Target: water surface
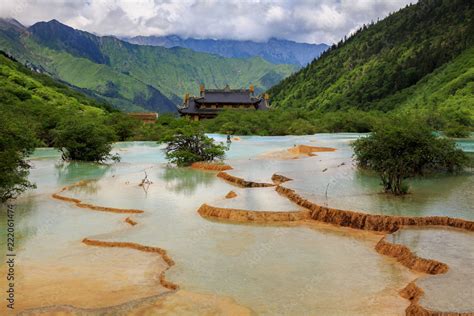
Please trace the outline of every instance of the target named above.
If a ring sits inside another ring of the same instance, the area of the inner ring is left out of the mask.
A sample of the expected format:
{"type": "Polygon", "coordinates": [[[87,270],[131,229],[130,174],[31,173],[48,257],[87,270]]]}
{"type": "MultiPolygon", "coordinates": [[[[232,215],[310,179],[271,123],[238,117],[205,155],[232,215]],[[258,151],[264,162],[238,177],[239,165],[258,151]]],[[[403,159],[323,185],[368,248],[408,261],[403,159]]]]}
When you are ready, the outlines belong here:
{"type": "MultiPolygon", "coordinates": [[[[176,263],[166,274],[169,280],[178,284],[185,291],[228,297],[262,315],[308,315],[312,314],[337,315],[345,314],[358,315],[403,314],[408,302],[398,295],[398,291],[415,278],[415,274],[389,258],[381,256],[373,250],[381,236],[323,225],[293,227],[238,225],[204,219],[195,211],[204,203],[224,207],[272,211],[295,211],[300,209],[270,188],[250,189],[237,188],[216,177],[216,173],[185,168],[173,168],[167,165],[160,145],[150,142],[117,143],[114,150],[122,156],[121,162],[113,165],[101,165],[86,163],[61,163],[57,152],[50,149],[38,149],[32,158],[33,167],[30,178],[39,187],[17,200],[18,262],[33,262],[35,268],[54,263],[61,269],[72,269],[79,279],[86,272],[105,284],[118,287],[128,285],[153,290],[153,270],[159,270],[159,264],[133,252],[123,251],[123,255],[147,264],[132,273],[105,254],[112,252],[122,259],[116,249],[98,249],[81,244],[84,237],[110,241],[129,241],[166,249],[176,263]],[[145,213],[132,216],[139,224],[133,227],[123,223],[124,215],[99,212],[78,208],[71,204],[51,199],[50,195],[62,187],[85,179],[94,179],[88,185],[75,188],[64,193],[90,203],[111,207],[142,209],[145,213]],[[136,277],[113,281],[107,271],[91,274],[91,269],[99,269],[100,263],[136,277]],[[146,173],[153,183],[146,190],[138,185],[146,173]],[[235,199],[224,199],[231,189],[238,194],[235,199]],[[88,260],[94,262],[87,271],[83,266],[88,260]]],[[[276,172],[295,179],[284,184],[314,201],[335,207],[381,214],[404,215],[443,215],[474,219],[473,174],[468,172],[457,176],[440,176],[411,181],[412,194],[404,198],[394,198],[381,194],[377,176],[357,171],[351,160],[350,142],[362,136],[357,134],[320,134],[309,136],[261,137],[245,137],[233,142],[226,161],[235,168],[230,173],[250,180],[271,182],[271,175],[276,172]],[[286,149],[297,144],[333,147],[338,150],[299,160],[261,159],[261,155],[269,151],[286,149]]],[[[96,307],[98,302],[82,302],[79,298],[62,302],[85,307],[96,307]]],[[[25,268],[18,267],[26,280],[36,273],[25,268]]],[[[225,136],[211,135],[218,140],[225,141],[225,136]]],[[[62,303],[60,296],[49,304],[62,303]]],[[[470,148],[470,143],[464,144],[462,148],[470,148]]],[[[432,239],[427,235],[427,244],[432,239]]]]}

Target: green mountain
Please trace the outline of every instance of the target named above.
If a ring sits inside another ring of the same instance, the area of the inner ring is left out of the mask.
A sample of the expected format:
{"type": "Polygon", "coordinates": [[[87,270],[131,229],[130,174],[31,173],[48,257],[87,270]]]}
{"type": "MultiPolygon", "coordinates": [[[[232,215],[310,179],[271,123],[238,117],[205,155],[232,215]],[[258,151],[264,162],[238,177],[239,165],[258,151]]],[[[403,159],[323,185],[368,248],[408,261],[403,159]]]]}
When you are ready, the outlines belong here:
{"type": "Polygon", "coordinates": [[[0,48],[14,55],[21,61],[40,66],[52,75],[72,85],[89,91],[105,99],[118,108],[129,111],[143,110],[143,109],[162,112],[174,112],[183,95],[188,92],[198,94],[198,84],[202,83],[211,88],[222,87],[227,84],[233,87],[244,87],[254,83],[257,91],[263,91],[293,72],[297,67],[290,65],[273,65],[260,58],[238,59],[226,58],[181,48],[169,48],[136,45],[125,42],[113,37],[101,37],[71,28],[55,20],[48,22],[39,22],[28,28],[21,26],[18,22],[10,20],[1,20],[0,25],[0,48]]]}
{"type": "Polygon", "coordinates": [[[417,4],[408,6],[378,22],[361,28],[352,36],[333,46],[319,58],[303,69],[287,78],[269,90],[274,105],[283,108],[296,108],[325,111],[347,110],[349,109],[389,111],[402,108],[431,110],[436,109],[452,112],[459,110],[469,113],[474,119],[474,3],[469,0],[420,0],[417,4]]]}
{"type": "Polygon", "coordinates": [[[43,145],[49,145],[50,137],[50,130],[54,128],[59,120],[68,116],[81,115],[85,113],[95,116],[100,116],[113,110],[111,106],[101,101],[89,97],[61,83],[56,81],[47,75],[37,73],[29,69],[4,52],[0,50],[0,115],[12,118],[21,122],[28,129],[34,131],[41,140],[46,144],[43,145]]]}
{"type": "Polygon", "coordinates": [[[14,101],[14,99],[23,102],[21,107],[26,111],[29,100],[36,101],[47,106],[53,106],[73,108],[82,111],[90,111],[98,113],[116,111],[107,103],[99,99],[92,98],[70,87],[63,83],[57,81],[47,75],[39,73],[26,67],[19,62],[12,56],[0,50],[0,101],[2,105],[2,110],[9,107],[7,100],[14,101]]]}

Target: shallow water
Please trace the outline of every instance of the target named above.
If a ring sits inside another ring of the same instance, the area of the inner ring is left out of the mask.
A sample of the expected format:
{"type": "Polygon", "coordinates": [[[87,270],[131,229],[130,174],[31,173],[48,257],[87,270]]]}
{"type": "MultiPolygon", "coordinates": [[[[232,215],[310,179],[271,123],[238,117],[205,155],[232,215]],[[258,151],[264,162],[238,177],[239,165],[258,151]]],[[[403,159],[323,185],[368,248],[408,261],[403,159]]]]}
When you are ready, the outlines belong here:
{"type": "MultiPolygon", "coordinates": [[[[17,200],[18,254],[19,262],[55,262],[63,267],[77,266],[76,273],[81,276],[80,261],[75,263],[77,256],[90,256],[96,263],[104,258],[80,243],[84,237],[113,241],[128,241],[165,248],[176,263],[166,274],[167,278],[187,291],[230,297],[259,314],[322,314],[326,315],[355,314],[402,314],[408,303],[397,294],[415,275],[391,259],[379,255],[372,249],[381,236],[323,225],[290,227],[239,225],[202,219],[196,211],[202,203],[224,207],[272,211],[295,211],[300,209],[270,188],[250,189],[237,188],[216,177],[216,173],[185,168],[179,169],[167,167],[160,145],[150,142],[118,143],[114,148],[122,157],[122,162],[110,166],[82,163],[63,164],[59,162],[59,153],[49,149],[37,150],[31,160],[34,166],[30,177],[39,187],[17,200]],[[98,180],[63,193],[91,203],[110,207],[142,209],[145,213],[132,216],[140,224],[130,228],[122,221],[127,215],[106,213],[77,208],[71,204],[51,199],[50,195],[62,187],[84,179],[98,180]],[[146,172],[152,183],[146,191],[138,185],[146,172]],[[223,198],[232,189],[238,196],[232,199],[223,198]]],[[[315,202],[341,208],[396,215],[416,215],[439,214],[473,219],[473,192],[474,176],[468,173],[458,176],[441,176],[412,182],[413,194],[405,198],[390,198],[381,194],[376,177],[358,172],[352,165],[349,143],[361,135],[353,134],[322,134],[313,136],[261,137],[242,137],[240,141],[233,141],[226,161],[235,168],[228,172],[248,179],[269,182],[272,174],[277,172],[295,179],[284,185],[295,189],[315,202]],[[289,148],[296,144],[334,147],[338,151],[296,160],[271,160],[258,158],[265,152],[289,148]]],[[[145,279],[134,285],[150,286],[145,279]]],[[[24,278],[35,271],[23,269],[24,278]]],[[[85,302],[82,307],[94,307],[94,302],[85,302]]],[[[213,135],[216,139],[224,141],[225,136],[213,135]]],[[[114,282],[104,277],[100,282],[114,282]]],[[[103,264],[113,266],[113,262],[108,261],[103,264]]],[[[102,249],[112,252],[117,249],[102,249]]],[[[60,298],[51,303],[58,304],[60,298]]]]}
{"type": "MultiPolygon", "coordinates": [[[[256,181],[270,182],[271,175],[276,172],[295,179],[284,186],[294,189],[299,193],[310,200],[336,208],[353,210],[376,214],[403,216],[418,216],[443,215],[468,219],[474,219],[474,177],[472,171],[457,175],[439,175],[407,181],[410,186],[410,194],[404,197],[395,197],[381,193],[380,180],[372,173],[357,170],[352,160],[352,151],[349,146],[351,141],[361,136],[356,134],[345,134],[306,136],[300,139],[296,137],[279,141],[282,148],[288,148],[296,144],[311,144],[316,146],[335,147],[337,151],[333,152],[320,153],[315,157],[293,160],[240,159],[231,163],[237,169],[229,172],[231,174],[256,181]]],[[[474,140],[468,141],[464,140],[461,147],[469,149],[474,140]]]]}
{"type": "Polygon", "coordinates": [[[426,228],[411,228],[401,230],[387,237],[388,242],[406,245],[420,257],[432,259],[448,264],[449,268],[447,273],[439,275],[420,278],[416,283],[422,288],[425,294],[420,300],[420,304],[424,307],[435,311],[458,312],[472,312],[474,309],[474,237],[472,233],[454,229],[426,228]]]}

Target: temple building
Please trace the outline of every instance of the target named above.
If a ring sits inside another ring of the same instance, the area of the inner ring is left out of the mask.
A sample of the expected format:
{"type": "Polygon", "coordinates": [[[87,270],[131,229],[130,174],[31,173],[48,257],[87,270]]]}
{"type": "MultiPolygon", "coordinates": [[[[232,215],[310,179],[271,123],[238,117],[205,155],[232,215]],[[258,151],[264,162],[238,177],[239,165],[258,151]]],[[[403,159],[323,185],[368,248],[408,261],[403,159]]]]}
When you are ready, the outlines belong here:
{"type": "Polygon", "coordinates": [[[269,110],[269,99],[267,94],[260,96],[255,96],[253,85],[250,85],[249,89],[230,89],[228,85],[223,89],[205,89],[204,85],[200,85],[200,96],[190,96],[186,94],[182,105],[177,108],[181,116],[188,116],[195,120],[210,118],[214,118],[221,110],[226,109],[259,110],[269,110]]]}

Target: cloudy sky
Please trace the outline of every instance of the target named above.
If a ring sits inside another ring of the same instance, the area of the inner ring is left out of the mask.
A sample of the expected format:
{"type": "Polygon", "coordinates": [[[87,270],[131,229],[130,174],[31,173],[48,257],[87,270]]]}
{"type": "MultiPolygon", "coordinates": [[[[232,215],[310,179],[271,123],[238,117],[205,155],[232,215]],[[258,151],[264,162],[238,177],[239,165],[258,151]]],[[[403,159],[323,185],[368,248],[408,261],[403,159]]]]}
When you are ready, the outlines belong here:
{"type": "Polygon", "coordinates": [[[251,40],[264,41],[271,37],[283,38],[302,42],[317,43],[323,42],[332,43],[353,31],[365,23],[385,17],[389,13],[417,0],[231,0],[141,0],[137,1],[127,0],[0,0],[0,17],[13,17],[28,26],[38,21],[55,19],[76,28],[103,35],[132,36],[137,35],[168,35],[175,34],[184,37],[251,40]]]}

